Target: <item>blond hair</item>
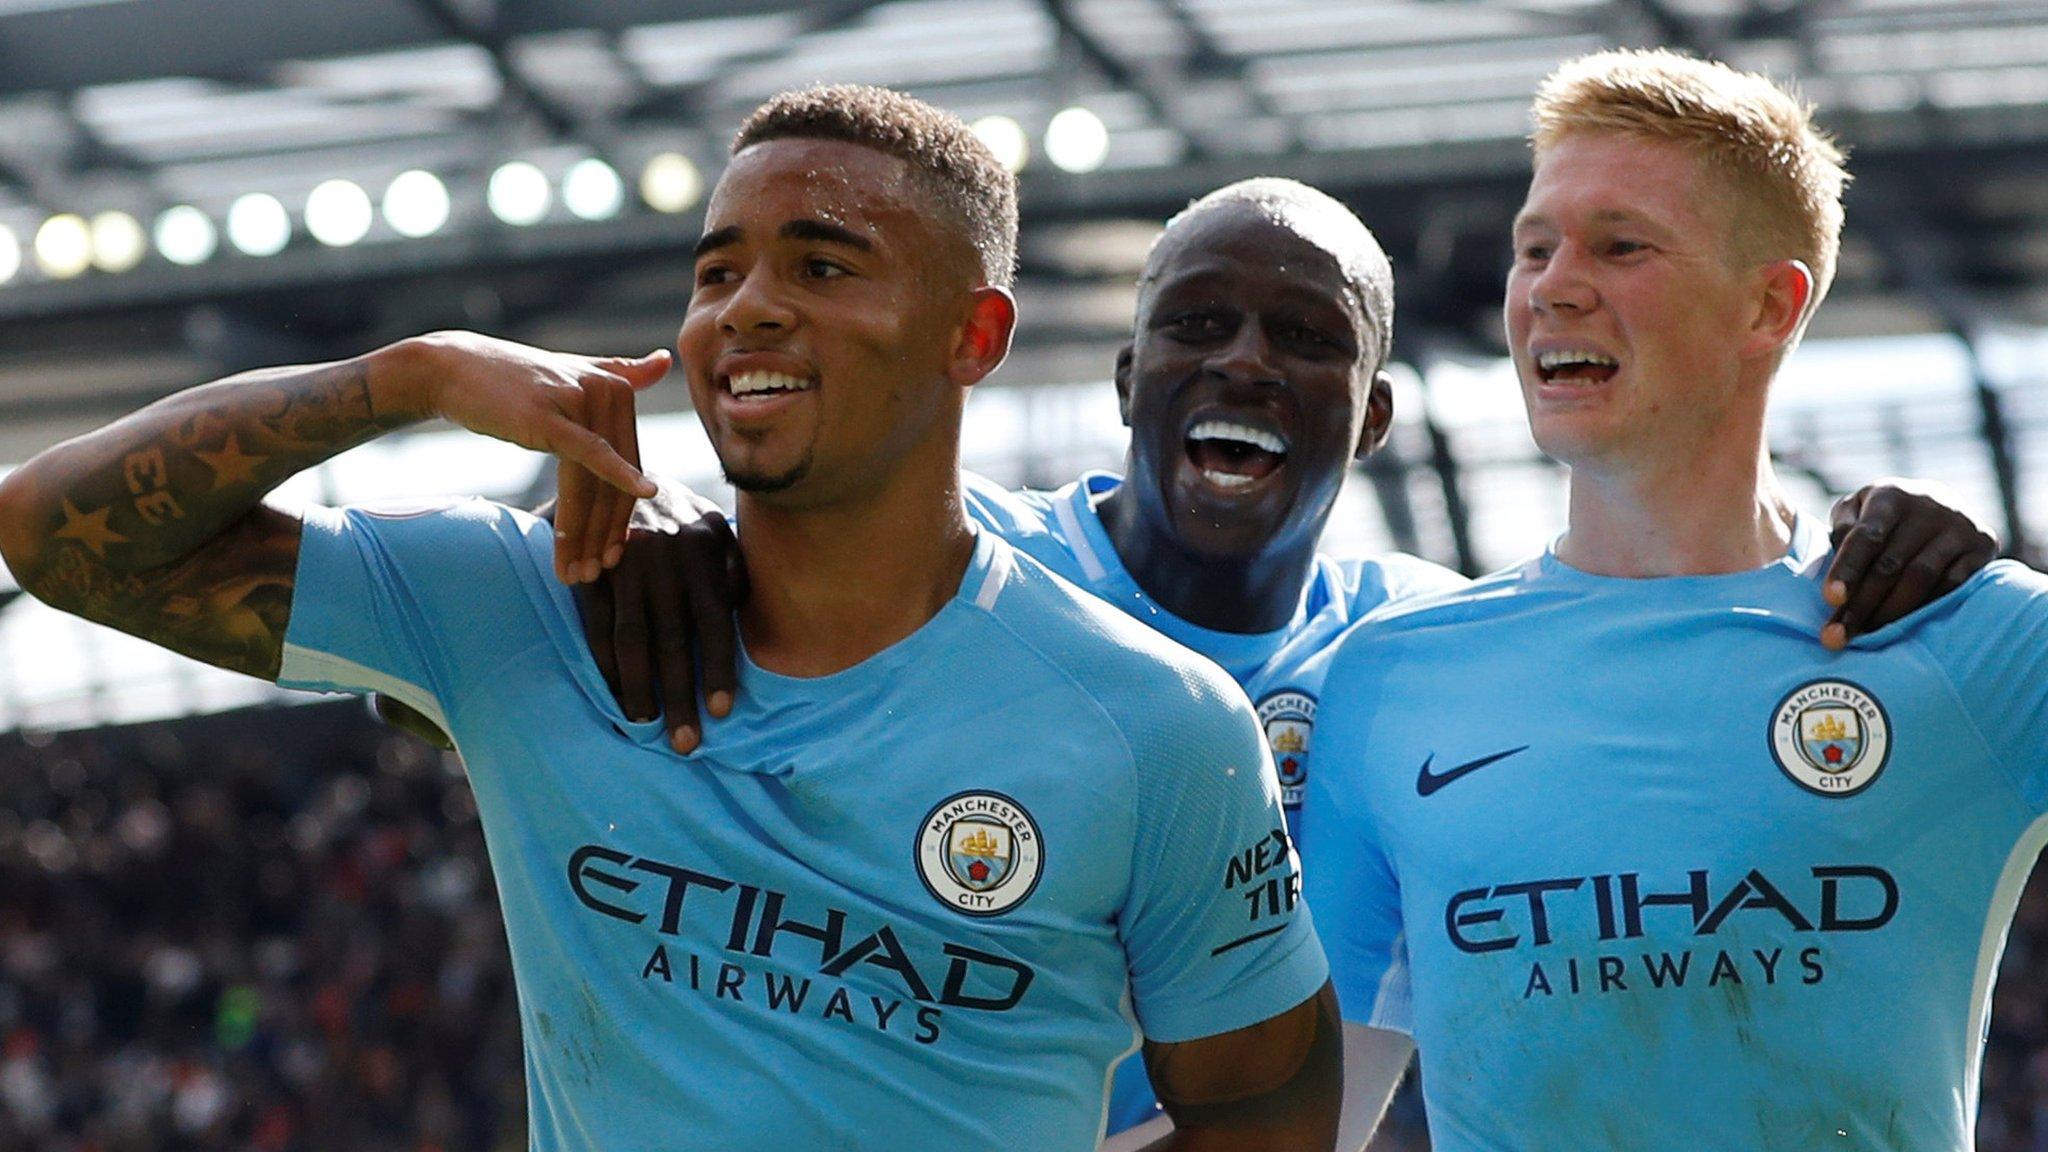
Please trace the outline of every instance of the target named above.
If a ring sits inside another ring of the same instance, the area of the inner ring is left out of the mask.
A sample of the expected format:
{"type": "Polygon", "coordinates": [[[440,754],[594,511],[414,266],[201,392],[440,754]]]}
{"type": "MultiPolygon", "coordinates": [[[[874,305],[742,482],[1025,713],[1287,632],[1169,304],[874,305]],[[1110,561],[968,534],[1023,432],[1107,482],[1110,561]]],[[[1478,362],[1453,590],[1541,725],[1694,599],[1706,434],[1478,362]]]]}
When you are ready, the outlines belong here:
{"type": "Polygon", "coordinates": [[[1805,262],[1815,277],[1814,303],[1824,295],[1833,278],[1843,216],[1841,196],[1848,179],[1843,148],[1813,124],[1813,108],[1764,76],[1659,49],[1606,51],[1565,62],[1542,83],[1535,100],[1532,142],[1537,160],[1561,139],[1580,132],[1615,133],[1674,143],[1692,153],[1729,183],[1741,206],[1731,224],[1738,254],[1759,261],[1795,258],[1805,262]]]}

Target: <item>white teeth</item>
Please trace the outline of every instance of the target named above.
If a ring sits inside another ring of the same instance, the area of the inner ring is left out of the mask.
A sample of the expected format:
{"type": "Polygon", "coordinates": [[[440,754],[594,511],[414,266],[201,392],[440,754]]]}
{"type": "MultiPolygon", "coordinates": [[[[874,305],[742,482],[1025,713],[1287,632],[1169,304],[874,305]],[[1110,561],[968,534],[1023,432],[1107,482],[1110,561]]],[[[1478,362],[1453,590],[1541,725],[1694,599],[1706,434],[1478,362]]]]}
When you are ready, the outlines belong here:
{"type": "Polygon", "coordinates": [[[729,390],[737,396],[768,392],[795,391],[808,390],[811,386],[810,381],[781,373],[765,371],[753,371],[736,374],[729,378],[729,390]]]}
{"type": "Polygon", "coordinates": [[[1208,481],[1220,487],[1227,488],[1235,488],[1249,485],[1254,482],[1254,477],[1233,473],[1204,469],[1202,474],[1208,481]]]}
{"type": "Polygon", "coordinates": [[[1245,425],[1227,421],[1211,419],[1200,422],[1189,431],[1187,438],[1194,441],[1225,440],[1245,444],[1273,454],[1285,454],[1287,446],[1283,440],[1272,433],[1245,425]]]}
{"type": "Polygon", "coordinates": [[[1581,364],[1610,367],[1618,367],[1618,361],[1611,357],[1601,353],[1583,350],[1564,350],[1541,353],[1538,358],[1538,367],[1544,370],[1554,370],[1565,366],[1581,364]]]}

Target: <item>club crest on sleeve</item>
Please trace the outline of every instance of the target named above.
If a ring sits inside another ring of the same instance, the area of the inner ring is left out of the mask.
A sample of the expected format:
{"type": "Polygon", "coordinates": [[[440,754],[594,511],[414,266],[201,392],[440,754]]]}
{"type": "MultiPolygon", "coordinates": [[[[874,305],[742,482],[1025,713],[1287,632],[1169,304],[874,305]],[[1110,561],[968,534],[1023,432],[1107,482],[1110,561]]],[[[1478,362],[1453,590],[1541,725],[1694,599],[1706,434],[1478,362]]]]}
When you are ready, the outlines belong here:
{"type": "Polygon", "coordinates": [[[1300,691],[1285,690],[1268,695],[1257,707],[1257,713],[1273,756],[1282,792],[1283,803],[1290,808],[1300,806],[1308,770],[1308,758],[1317,707],[1316,698],[1300,691]]]}
{"type": "Polygon", "coordinates": [[[1781,771],[1805,789],[1829,797],[1853,796],[1873,783],[1888,763],[1891,737],[1888,715],[1876,698],[1859,686],[1839,679],[1808,682],[1790,693],[1775,707],[1769,727],[1772,753],[1781,771]]]}
{"type": "Polygon", "coordinates": [[[977,790],[958,793],[937,804],[920,823],[916,844],[916,865],[925,887],[941,903],[967,916],[994,917],[1013,909],[1031,895],[1041,875],[1045,849],[1036,821],[1019,803],[1001,793],[977,790]]]}

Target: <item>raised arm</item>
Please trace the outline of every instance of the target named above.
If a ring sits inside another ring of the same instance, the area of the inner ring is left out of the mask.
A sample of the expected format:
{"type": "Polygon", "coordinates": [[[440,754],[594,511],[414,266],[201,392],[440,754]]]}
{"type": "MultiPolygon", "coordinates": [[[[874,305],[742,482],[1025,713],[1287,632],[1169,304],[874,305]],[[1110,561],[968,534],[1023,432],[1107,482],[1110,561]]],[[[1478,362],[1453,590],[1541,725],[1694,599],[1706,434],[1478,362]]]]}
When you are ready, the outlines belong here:
{"type": "Polygon", "coordinates": [[[631,418],[631,391],[666,372],[665,355],[629,360],[564,356],[463,332],[409,339],[346,362],[257,370],[187,390],[37,456],[0,483],[0,554],[25,590],[54,606],[222,667],[274,680],[289,616],[300,529],[297,518],[261,504],[266,493],[296,473],[394,428],[438,415],[476,431],[583,463],[609,483],[645,496],[653,487],[594,430],[631,418]]]}

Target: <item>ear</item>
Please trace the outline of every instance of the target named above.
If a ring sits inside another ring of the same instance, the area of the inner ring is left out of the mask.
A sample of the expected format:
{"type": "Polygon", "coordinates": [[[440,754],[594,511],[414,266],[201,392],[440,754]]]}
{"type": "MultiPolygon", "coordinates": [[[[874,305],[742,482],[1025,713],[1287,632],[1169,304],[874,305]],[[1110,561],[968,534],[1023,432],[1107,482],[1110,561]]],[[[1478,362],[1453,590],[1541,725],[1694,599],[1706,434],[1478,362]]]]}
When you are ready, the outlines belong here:
{"type": "Polygon", "coordinates": [[[1005,360],[1010,349],[1017,315],[1015,299],[1008,289],[992,286],[983,286],[972,290],[967,314],[959,331],[948,368],[948,377],[962,387],[970,387],[994,372],[1005,360]]]}
{"type": "Polygon", "coordinates": [[[1816,281],[1811,269],[1800,260],[1789,259],[1767,263],[1758,270],[1760,280],[1755,312],[1741,348],[1746,357],[1774,355],[1784,350],[1797,338],[1812,308],[1816,281]]]}
{"type": "Polygon", "coordinates": [[[1118,397],[1119,412],[1122,423],[1127,428],[1131,426],[1131,375],[1133,363],[1134,345],[1126,344],[1117,353],[1114,370],[1114,381],[1118,397]]]}
{"type": "Polygon", "coordinates": [[[1390,431],[1394,413],[1394,404],[1390,376],[1383,370],[1375,373],[1368,392],[1366,417],[1354,457],[1362,461],[1384,444],[1390,431]]]}

